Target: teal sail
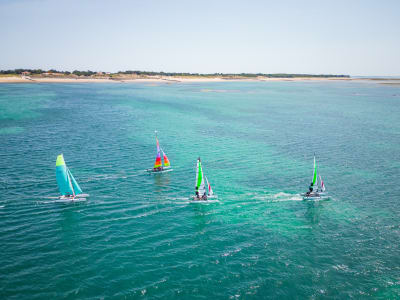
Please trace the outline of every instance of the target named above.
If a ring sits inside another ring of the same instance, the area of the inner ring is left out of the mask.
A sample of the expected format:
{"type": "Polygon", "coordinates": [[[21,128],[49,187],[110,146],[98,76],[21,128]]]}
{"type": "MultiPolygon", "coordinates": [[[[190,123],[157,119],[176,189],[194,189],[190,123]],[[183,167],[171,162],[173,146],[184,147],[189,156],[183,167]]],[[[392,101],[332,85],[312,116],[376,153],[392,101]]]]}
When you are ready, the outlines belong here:
{"type": "Polygon", "coordinates": [[[67,171],[70,178],[70,182],[71,182],[73,188],[74,194],[81,194],[82,192],[81,188],[80,187],[77,182],[68,168],[67,167],[67,171]]]}

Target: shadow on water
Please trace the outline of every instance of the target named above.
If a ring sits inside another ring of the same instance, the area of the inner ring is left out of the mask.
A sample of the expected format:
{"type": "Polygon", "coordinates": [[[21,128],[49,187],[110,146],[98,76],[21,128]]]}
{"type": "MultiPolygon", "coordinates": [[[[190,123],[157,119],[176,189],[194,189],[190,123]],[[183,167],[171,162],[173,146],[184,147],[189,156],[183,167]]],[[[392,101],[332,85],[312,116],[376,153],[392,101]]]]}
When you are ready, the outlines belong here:
{"type": "Polygon", "coordinates": [[[80,223],[81,215],[79,212],[82,208],[82,204],[80,203],[65,203],[61,204],[60,202],[60,204],[65,206],[60,213],[60,218],[59,222],[60,228],[64,234],[69,235],[69,234],[74,235],[76,235],[80,230],[80,223]]]}
{"type": "Polygon", "coordinates": [[[152,175],[154,178],[155,188],[156,192],[161,192],[170,185],[170,175],[169,173],[166,173],[162,174],[156,174],[152,175]]]}
{"type": "Polygon", "coordinates": [[[305,215],[306,219],[313,225],[318,225],[320,222],[320,217],[323,207],[323,202],[316,201],[312,201],[310,202],[306,202],[307,209],[305,215]]]}
{"type": "Polygon", "coordinates": [[[196,227],[198,233],[203,233],[207,226],[211,221],[212,219],[212,211],[213,209],[211,205],[202,203],[193,203],[192,207],[193,207],[194,214],[193,218],[194,222],[194,226],[196,227]]]}

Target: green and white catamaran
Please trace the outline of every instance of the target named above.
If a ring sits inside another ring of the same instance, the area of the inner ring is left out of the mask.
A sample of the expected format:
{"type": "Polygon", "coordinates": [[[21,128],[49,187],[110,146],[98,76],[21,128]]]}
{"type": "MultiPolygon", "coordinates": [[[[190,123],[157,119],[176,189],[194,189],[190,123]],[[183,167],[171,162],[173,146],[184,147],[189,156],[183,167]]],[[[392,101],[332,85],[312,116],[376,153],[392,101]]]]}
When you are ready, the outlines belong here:
{"type": "Polygon", "coordinates": [[[89,194],[83,194],[80,187],[67,166],[66,165],[64,159],[63,154],[57,155],[56,166],[56,177],[59,190],[61,195],[58,197],[59,201],[65,202],[68,201],[85,201],[89,194]]]}
{"type": "Polygon", "coordinates": [[[318,171],[316,161],[315,154],[314,157],[314,164],[312,181],[309,187],[309,191],[303,194],[303,199],[306,200],[319,200],[328,198],[327,195],[326,189],[323,181],[322,180],[321,175],[318,175],[318,171]],[[318,180],[318,176],[319,178],[319,183],[318,180]]]}
{"type": "Polygon", "coordinates": [[[195,194],[192,198],[193,200],[198,201],[206,201],[210,199],[214,199],[219,198],[214,193],[208,180],[203,171],[202,165],[200,157],[199,157],[197,161],[196,175],[195,188],[195,194]]]}

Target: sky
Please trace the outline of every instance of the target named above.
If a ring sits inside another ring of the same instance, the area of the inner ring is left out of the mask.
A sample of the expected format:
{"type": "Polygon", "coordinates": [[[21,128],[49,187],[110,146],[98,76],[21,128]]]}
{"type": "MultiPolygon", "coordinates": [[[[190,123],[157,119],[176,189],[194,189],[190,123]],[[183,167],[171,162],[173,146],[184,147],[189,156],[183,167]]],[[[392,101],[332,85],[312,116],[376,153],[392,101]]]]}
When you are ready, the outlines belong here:
{"type": "Polygon", "coordinates": [[[0,0],[0,69],[31,68],[66,70],[85,70],[115,72],[123,70],[206,73],[296,73],[319,74],[346,74],[354,76],[400,76],[400,0],[339,0],[331,1],[315,0],[292,1],[288,0],[270,1],[203,0],[199,1],[115,0],[0,0]]]}

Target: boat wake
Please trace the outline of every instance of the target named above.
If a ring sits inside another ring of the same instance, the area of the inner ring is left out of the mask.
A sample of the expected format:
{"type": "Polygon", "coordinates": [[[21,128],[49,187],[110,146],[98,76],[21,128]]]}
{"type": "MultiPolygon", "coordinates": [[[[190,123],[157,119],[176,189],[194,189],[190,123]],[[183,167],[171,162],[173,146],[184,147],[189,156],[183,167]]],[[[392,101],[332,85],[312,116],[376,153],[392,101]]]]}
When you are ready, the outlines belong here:
{"type": "Polygon", "coordinates": [[[203,204],[212,203],[216,203],[220,201],[217,199],[199,200],[194,200],[193,197],[172,197],[168,199],[172,200],[169,202],[172,204],[182,204],[199,203],[203,204]]]}
{"type": "Polygon", "coordinates": [[[140,175],[138,174],[99,174],[101,175],[96,175],[87,179],[86,181],[84,180],[81,182],[101,181],[104,180],[111,180],[122,179],[126,179],[130,177],[136,177],[140,175]]]}
{"type": "Polygon", "coordinates": [[[258,200],[260,200],[268,202],[278,202],[297,201],[302,201],[303,199],[301,195],[302,194],[294,194],[282,192],[278,192],[280,193],[270,194],[263,194],[263,195],[251,193],[245,194],[251,197],[251,199],[258,200]]]}
{"type": "Polygon", "coordinates": [[[69,199],[58,199],[46,201],[38,201],[35,203],[40,204],[44,204],[61,203],[72,203],[85,202],[89,201],[85,198],[77,198],[73,200],[69,199]]]}
{"type": "Polygon", "coordinates": [[[201,200],[195,200],[191,198],[190,197],[188,201],[191,203],[206,204],[215,203],[219,203],[219,200],[217,199],[201,200]]]}

